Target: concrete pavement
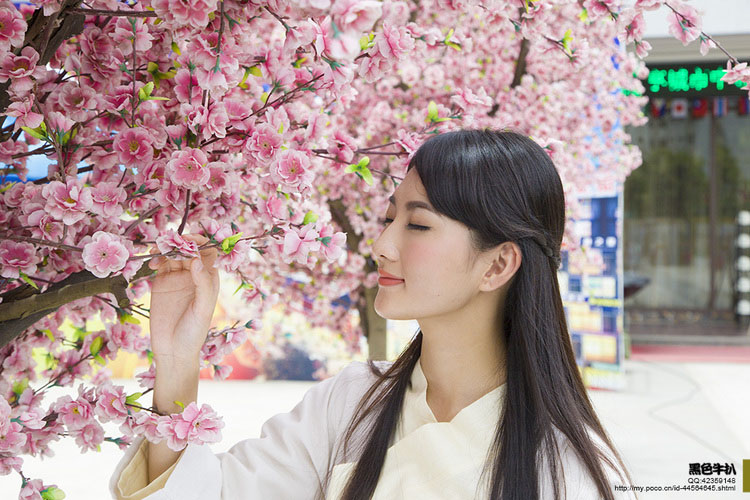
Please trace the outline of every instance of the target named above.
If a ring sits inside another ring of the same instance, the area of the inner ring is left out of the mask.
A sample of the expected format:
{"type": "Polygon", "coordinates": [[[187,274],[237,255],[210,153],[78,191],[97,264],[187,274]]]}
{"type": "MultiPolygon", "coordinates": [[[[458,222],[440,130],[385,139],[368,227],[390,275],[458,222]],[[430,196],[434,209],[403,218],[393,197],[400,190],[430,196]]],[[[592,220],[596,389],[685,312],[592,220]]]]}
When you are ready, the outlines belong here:
{"type": "MultiPolygon", "coordinates": [[[[653,361],[626,361],[627,387],[622,392],[591,391],[591,397],[605,427],[622,453],[637,486],[662,486],[687,483],[689,463],[735,463],[738,491],[742,490],[742,459],[750,459],[750,363],[661,362],[653,361]]],[[[226,419],[223,441],[213,447],[215,452],[225,451],[240,439],[258,435],[262,423],[273,414],[291,409],[313,383],[276,381],[268,382],[238,381],[217,382],[201,380],[199,400],[210,404],[226,419]]],[[[76,445],[69,440],[53,444],[57,456],[43,461],[26,459],[25,473],[32,478],[39,477],[62,488],[71,500],[108,499],[107,480],[121,454],[114,444],[104,442],[101,453],[80,454],[76,445]]],[[[666,492],[641,493],[640,498],[647,500],[697,499],[750,500],[750,493],[666,492]]],[[[0,476],[0,498],[16,498],[20,483],[18,475],[0,476]]],[[[132,392],[138,388],[132,380],[120,381],[132,392]]],[[[107,427],[107,435],[117,435],[115,428],[107,427]]]]}

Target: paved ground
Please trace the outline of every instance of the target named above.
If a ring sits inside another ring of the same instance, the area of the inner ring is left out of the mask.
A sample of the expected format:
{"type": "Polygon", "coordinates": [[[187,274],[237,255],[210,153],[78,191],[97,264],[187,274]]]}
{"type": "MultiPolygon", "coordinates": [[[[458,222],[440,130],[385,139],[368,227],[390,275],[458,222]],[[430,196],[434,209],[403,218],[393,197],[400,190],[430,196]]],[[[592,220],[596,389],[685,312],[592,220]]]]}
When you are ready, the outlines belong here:
{"type": "MultiPolygon", "coordinates": [[[[665,486],[675,484],[687,484],[689,463],[734,463],[737,469],[738,491],[742,488],[742,459],[750,459],[750,364],[735,362],[662,362],[653,357],[648,360],[626,362],[628,385],[622,392],[592,391],[591,396],[602,420],[629,466],[636,486],[665,486]]],[[[274,413],[291,409],[311,385],[305,382],[255,382],[233,381],[221,382],[201,381],[199,399],[211,404],[225,419],[224,440],[213,448],[217,452],[226,451],[232,444],[246,437],[257,435],[263,421],[274,413]]],[[[55,447],[57,456],[43,461],[28,460],[23,470],[31,477],[39,477],[62,488],[71,500],[98,500],[109,497],[107,487],[109,476],[121,454],[114,444],[105,443],[100,453],[79,454],[75,445],[68,442],[58,442],[55,447]]],[[[679,493],[651,492],[640,495],[645,500],[698,499],[750,499],[750,494],[730,493],[683,492],[679,493]]],[[[0,498],[16,498],[21,479],[15,475],[0,477],[0,498]]],[[[121,381],[125,385],[136,389],[133,381],[121,381]]]]}

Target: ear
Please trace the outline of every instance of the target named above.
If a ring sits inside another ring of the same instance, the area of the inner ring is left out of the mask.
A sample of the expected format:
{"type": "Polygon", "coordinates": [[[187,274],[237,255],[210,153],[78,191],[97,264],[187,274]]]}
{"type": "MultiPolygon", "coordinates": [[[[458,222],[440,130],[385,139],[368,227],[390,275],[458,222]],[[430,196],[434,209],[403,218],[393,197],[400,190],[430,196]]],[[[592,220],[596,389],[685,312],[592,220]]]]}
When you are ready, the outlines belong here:
{"type": "Polygon", "coordinates": [[[519,246],[514,242],[505,242],[488,252],[488,258],[491,259],[487,270],[482,278],[480,286],[480,291],[490,292],[498,289],[510,281],[520,267],[522,260],[522,253],[519,246]]]}

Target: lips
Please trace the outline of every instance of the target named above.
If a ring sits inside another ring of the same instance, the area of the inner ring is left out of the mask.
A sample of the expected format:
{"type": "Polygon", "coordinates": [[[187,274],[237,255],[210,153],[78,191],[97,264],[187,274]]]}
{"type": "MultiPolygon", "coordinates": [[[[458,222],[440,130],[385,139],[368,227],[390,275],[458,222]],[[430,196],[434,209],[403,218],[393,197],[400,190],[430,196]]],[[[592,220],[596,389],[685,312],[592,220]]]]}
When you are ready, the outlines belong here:
{"type": "Polygon", "coordinates": [[[382,286],[388,286],[400,284],[404,282],[403,279],[391,274],[381,270],[378,270],[379,276],[378,283],[382,286]]]}

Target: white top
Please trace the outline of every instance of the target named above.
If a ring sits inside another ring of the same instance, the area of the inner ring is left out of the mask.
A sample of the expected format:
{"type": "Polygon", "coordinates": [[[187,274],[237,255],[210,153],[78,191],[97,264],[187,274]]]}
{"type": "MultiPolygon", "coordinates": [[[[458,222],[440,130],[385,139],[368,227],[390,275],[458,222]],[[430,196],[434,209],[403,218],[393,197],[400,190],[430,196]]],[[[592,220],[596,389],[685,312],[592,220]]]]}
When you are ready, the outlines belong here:
{"type": "MultiPolygon", "coordinates": [[[[118,464],[110,480],[110,491],[117,500],[151,500],[264,499],[285,500],[314,499],[319,488],[324,488],[326,500],[338,500],[354,466],[354,456],[342,457],[338,452],[345,430],[361,397],[376,379],[365,362],[353,362],[337,375],[313,386],[291,412],[274,416],[263,425],[260,438],[242,440],[225,453],[214,454],[207,445],[188,445],[176,463],[151,483],[147,484],[147,458],[144,437],[136,439],[118,464]],[[326,474],[332,464],[333,468],[329,483],[325,484],[326,474]]],[[[462,410],[449,422],[437,422],[426,401],[427,382],[418,362],[412,375],[393,442],[387,454],[373,500],[423,499],[430,500],[486,498],[486,492],[477,491],[478,482],[494,432],[506,386],[499,386],[462,410]]],[[[598,493],[584,466],[565,441],[561,441],[560,450],[565,473],[564,488],[570,500],[598,500],[598,493]]],[[[548,473],[541,473],[541,499],[553,498],[553,490],[548,473]]],[[[623,483],[612,470],[606,469],[613,485],[623,483]]],[[[617,499],[634,499],[633,493],[614,492],[617,499]]],[[[355,441],[367,437],[365,422],[364,432],[355,433],[355,441]]]]}

